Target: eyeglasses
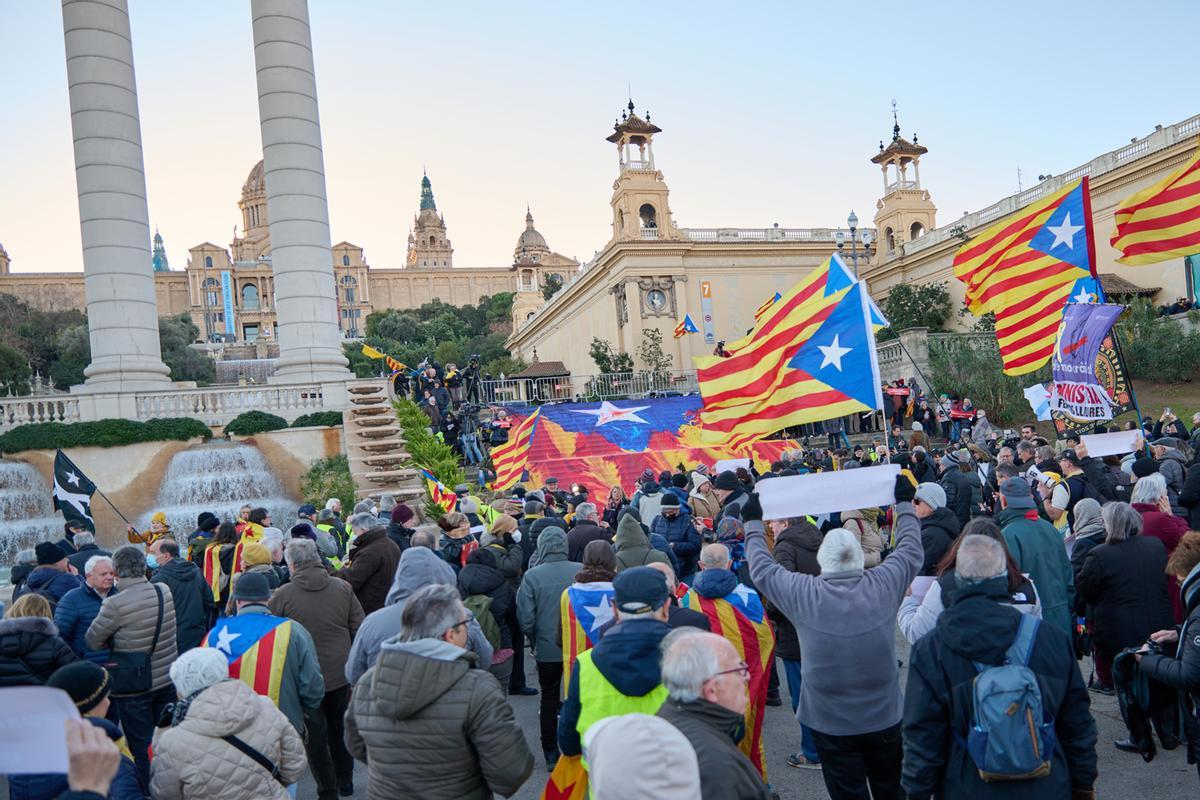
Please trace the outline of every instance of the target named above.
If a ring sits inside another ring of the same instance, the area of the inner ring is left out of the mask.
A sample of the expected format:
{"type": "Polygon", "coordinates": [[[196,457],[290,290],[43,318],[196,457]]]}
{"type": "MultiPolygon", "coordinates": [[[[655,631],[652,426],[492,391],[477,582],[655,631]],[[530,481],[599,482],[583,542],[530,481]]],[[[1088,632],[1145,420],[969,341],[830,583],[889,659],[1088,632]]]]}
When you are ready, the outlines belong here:
{"type": "Polygon", "coordinates": [[[449,630],[453,630],[461,627],[466,626],[470,623],[472,618],[469,617],[450,627],[449,630]]]}
{"type": "Polygon", "coordinates": [[[744,678],[748,680],[750,676],[750,666],[744,661],[740,661],[737,667],[732,668],[720,671],[710,676],[709,680],[715,679],[723,675],[730,674],[740,673],[744,675],[744,678]]]}

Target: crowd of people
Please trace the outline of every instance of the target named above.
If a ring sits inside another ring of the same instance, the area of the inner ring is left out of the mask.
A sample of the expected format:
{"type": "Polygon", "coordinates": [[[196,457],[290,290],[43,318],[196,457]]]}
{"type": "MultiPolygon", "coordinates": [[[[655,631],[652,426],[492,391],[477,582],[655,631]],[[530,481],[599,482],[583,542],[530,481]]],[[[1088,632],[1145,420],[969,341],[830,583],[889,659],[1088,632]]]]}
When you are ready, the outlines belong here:
{"type": "Polygon", "coordinates": [[[485,497],[468,485],[456,486],[456,505],[430,523],[389,495],[364,500],[345,513],[339,501],[302,506],[288,531],[273,526],[268,510],[244,506],[233,520],[202,512],[193,532],[174,531],[160,518],[110,553],[78,522],[17,558],[14,598],[0,621],[0,686],[50,685],[68,693],[87,726],[71,728],[69,740],[105,773],[9,775],[11,797],[294,798],[298,779],[310,771],[321,799],[353,796],[355,761],[366,763],[368,797],[479,798],[513,794],[531,778],[538,744],[547,770],[579,758],[595,798],[769,798],[775,795],[760,736],[765,708],[782,705],[784,683],[797,721],[789,767],[820,770],[831,798],[1094,797],[1098,742],[1088,693],[1116,694],[1129,733],[1114,746],[1149,759],[1183,744],[1200,757],[1200,634],[1200,435],[1166,412],[1147,448],[1119,457],[1092,458],[1079,438],[1051,444],[1026,424],[1015,441],[996,432],[975,438],[987,415],[974,408],[969,443],[919,428],[865,445],[788,450],[761,475],[751,467],[711,474],[707,464],[642,474],[635,487],[560,487],[555,478],[485,497]],[[902,466],[892,504],[765,521],[756,486],[763,481],[812,472],[870,469],[885,462],[902,466]],[[538,738],[527,742],[509,698],[538,695],[538,738]],[[905,686],[897,663],[897,628],[912,647],[905,686]]]}

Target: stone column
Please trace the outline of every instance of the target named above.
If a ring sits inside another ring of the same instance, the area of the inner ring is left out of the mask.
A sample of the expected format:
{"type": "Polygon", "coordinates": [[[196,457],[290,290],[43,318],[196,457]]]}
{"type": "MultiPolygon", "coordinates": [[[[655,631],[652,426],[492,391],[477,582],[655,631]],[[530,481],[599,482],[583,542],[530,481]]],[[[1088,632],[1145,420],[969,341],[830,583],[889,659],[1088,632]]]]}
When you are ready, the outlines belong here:
{"type": "Polygon", "coordinates": [[[279,335],[280,356],[272,381],[284,383],[342,381],[351,377],[342,350],[338,323],[321,138],[307,0],[251,0],[251,8],[264,166],[279,335]]]}
{"type": "Polygon", "coordinates": [[[169,369],[161,360],[155,287],[151,263],[150,240],[139,114],[126,0],[62,0],[63,24],[80,219],[91,358],[82,392],[110,393],[170,388],[169,369]]]}

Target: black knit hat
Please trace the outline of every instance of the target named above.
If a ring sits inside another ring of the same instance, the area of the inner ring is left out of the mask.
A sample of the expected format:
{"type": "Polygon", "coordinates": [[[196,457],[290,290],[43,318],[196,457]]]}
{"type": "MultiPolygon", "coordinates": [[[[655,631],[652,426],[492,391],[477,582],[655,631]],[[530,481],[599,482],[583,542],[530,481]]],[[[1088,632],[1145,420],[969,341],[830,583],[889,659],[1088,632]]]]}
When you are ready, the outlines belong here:
{"type": "Polygon", "coordinates": [[[81,714],[85,714],[96,707],[109,693],[109,674],[104,668],[90,661],[80,660],[57,669],[47,680],[45,685],[63,690],[69,695],[81,714]]]}
{"type": "Polygon", "coordinates": [[[733,491],[742,488],[735,473],[731,471],[727,470],[720,473],[716,478],[714,482],[714,488],[729,491],[733,491]]]}
{"type": "Polygon", "coordinates": [[[1147,458],[1139,458],[1133,462],[1131,470],[1136,477],[1141,478],[1154,473],[1159,472],[1159,465],[1155,460],[1147,458]]]}
{"type": "Polygon", "coordinates": [[[679,498],[672,492],[665,492],[661,502],[661,507],[678,507],[680,504],[679,498]]]}
{"type": "Polygon", "coordinates": [[[198,530],[203,531],[208,531],[213,530],[219,527],[220,521],[218,517],[211,512],[205,511],[198,514],[197,525],[198,530]]]}
{"type": "Polygon", "coordinates": [[[57,544],[53,542],[41,542],[36,545],[35,549],[37,560],[39,566],[51,565],[56,564],[65,559],[67,556],[63,549],[57,544]]]}

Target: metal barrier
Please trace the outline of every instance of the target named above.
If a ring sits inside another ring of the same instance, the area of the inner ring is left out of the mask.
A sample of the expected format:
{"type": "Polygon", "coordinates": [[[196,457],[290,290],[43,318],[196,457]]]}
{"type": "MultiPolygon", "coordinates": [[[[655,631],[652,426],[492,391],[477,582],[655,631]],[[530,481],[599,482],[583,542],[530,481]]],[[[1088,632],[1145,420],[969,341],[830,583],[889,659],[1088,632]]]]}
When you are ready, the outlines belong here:
{"type": "Polygon", "coordinates": [[[650,396],[681,395],[699,393],[695,370],[677,370],[666,372],[629,372],[491,381],[484,381],[481,388],[485,402],[496,404],[523,404],[562,401],[596,401],[620,399],[638,399],[650,396]]]}

